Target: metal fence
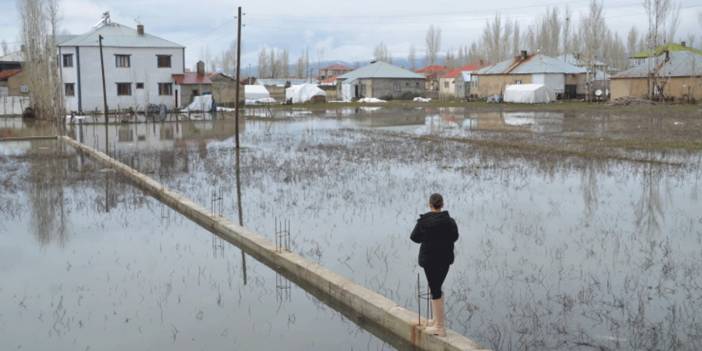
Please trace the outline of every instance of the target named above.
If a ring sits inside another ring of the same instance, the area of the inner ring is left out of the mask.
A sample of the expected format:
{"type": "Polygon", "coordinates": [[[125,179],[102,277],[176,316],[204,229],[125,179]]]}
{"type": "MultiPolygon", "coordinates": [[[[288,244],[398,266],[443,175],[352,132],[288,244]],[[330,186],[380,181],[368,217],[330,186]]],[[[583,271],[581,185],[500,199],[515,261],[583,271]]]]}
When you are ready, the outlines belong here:
{"type": "Polygon", "coordinates": [[[29,97],[21,96],[0,96],[0,116],[22,115],[23,112],[26,107],[29,106],[29,97]]]}

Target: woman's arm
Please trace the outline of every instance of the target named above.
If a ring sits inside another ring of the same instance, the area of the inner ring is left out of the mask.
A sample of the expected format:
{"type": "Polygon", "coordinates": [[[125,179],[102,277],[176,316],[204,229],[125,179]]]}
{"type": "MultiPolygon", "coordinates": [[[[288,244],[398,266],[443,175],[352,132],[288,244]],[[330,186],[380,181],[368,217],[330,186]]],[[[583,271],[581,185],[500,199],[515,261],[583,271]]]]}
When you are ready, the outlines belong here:
{"type": "Polygon", "coordinates": [[[418,221],[413,230],[410,237],[411,240],[416,243],[422,243],[424,238],[423,232],[421,227],[419,221],[418,221]]]}
{"type": "Polygon", "coordinates": [[[453,225],[452,226],[452,233],[450,238],[452,241],[453,242],[457,241],[459,239],[459,235],[457,225],[455,222],[455,220],[452,220],[453,225]]]}

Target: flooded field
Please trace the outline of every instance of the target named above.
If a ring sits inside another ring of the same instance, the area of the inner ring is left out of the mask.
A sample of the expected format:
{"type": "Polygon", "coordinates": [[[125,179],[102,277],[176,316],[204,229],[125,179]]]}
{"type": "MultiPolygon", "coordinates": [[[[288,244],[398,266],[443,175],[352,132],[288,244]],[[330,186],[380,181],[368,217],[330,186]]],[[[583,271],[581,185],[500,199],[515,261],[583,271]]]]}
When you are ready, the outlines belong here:
{"type": "MultiPolygon", "coordinates": [[[[472,112],[465,109],[366,109],[247,111],[248,121],[242,125],[241,184],[244,225],[273,239],[276,218],[290,221],[293,250],[416,311],[417,246],[409,241],[409,234],[430,193],[441,192],[462,236],[456,245],[456,259],[445,285],[449,327],[495,350],[702,350],[702,204],[700,196],[702,121],[701,115],[534,112],[472,112]]],[[[9,329],[13,344],[65,341],[65,349],[81,348],[115,334],[128,345],[137,345],[146,338],[157,347],[185,349],[240,345],[242,349],[256,348],[255,339],[297,349],[380,349],[389,347],[292,285],[292,303],[277,304],[276,274],[250,259],[249,284],[243,287],[239,251],[214,239],[211,235],[76,154],[54,159],[37,141],[27,148],[42,155],[29,157],[13,143],[0,144],[3,190],[0,200],[2,238],[0,268],[12,283],[0,287],[0,334],[9,329]],[[59,197],[37,191],[50,186],[61,188],[59,197]],[[219,336],[223,324],[230,326],[225,336],[219,336]],[[30,338],[37,329],[45,337],[30,338]]],[[[234,128],[232,120],[205,120],[196,122],[123,124],[105,125],[70,126],[68,134],[86,144],[103,150],[198,202],[236,219],[234,128]]],[[[5,129],[29,135],[52,134],[43,127],[19,124],[5,129]]]]}

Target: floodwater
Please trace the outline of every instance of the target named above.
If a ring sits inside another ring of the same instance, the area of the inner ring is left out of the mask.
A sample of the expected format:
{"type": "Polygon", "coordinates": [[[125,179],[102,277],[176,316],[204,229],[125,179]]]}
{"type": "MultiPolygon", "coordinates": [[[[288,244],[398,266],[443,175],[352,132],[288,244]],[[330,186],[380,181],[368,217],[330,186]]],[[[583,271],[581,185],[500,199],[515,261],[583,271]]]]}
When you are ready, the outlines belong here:
{"type": "MultiPolygon", "coordinates": [[[[417,247],[407,238],[419,213],[425,212],[428,194],[441,191],[462,235],[456,246],[456,260],[445,284],[449,327],[495,350],[702,350],[702,206],[699,189],[701,152],[674,148],[629,147],[702,138],[699,116],[532,112],[473,112],[462,109],[418,109],[396,110],[371,108],[322,111],[248,111],[249,120],[242,126],[241,184],[244,225],[273,239],[276,219],[290,221],[293,250],[416,311],[417,247]]],[[[167,286],[192,300],[179,304],[170,294],[165,311],[180,331],[202,326],[212,333],[212,324],[198,318],[197,296],[216,306],[219,289],[244,291],[244,301],[255,301],[257,295],[273,297],[275,273],[259,265],[258,273],[266,279],[259,291],[239,283],[237,269],[241,261],[238,250],[225,244],[225,258],[214,258],[212,236],[173,213],[162,219],[158,203],[114,179],[116,210],[104,211],[105,187],[101,182],[110,172],[69,170],[63,172],[76,180],[63,191],[69,214],[80,225],[53,240],[40,239],[35,218],[51,216],[30,209],[33,188],[29,179],[15,195],[2,197],[3,220],[0,233],[12,233],[11,239],[2,241],[6,251],[53,257],[39,270],[16,258],[0,265],[17,283],[0,289],[0,324],[30,333],[43,329],[45,339],[11,337],[13,341],[55,342],[56,309],[88,289],[100,297],[91,310],[71,319],[73,331],[78,319],[90,314],[97,339],[128,333],[136,344],[146,335],[160,346],[173,342],[171,324],[161,322],[159,300],[167,286]],[[144,334],[120,323],[121,333],[109,333],[118,320],[112,311],[142,319],[144,334]],[[82,276],[96,276],[80,284],[61,283],[64,274],[83,266],[82,276]],[[35,313],[25,312],[24,296],[35,296],[35,313]],[[201,265],[207,267],[205,288],[197,284],[201,265]],[[110,275],[94,270],[97,259],[110,275]],[[139,278],[134,271],[150,272],[147,278],[139,278]],[[75,262],[66,273],[63,261],[75,262]],[[236,288],[224,288],[231,279],[236,288]]],[[[89,145],[108,150],[110,154],[204,205],[236,219],[234,129],[231,119],[176,123],[110,125],[107,142],[102,125],[73,126],[68,133],[89,145]]],[[[283,329],[286,313],[252,313],[242,320],[235,319],[247,310],[234,303],[211,309],[225,315],[216,325],[233,324],[226,339],[177,335],[176,342],[182,348],[203,348],[251,341],[248,317],[270,322],[277,341],[289,348],[315,349],[293,344],[299,340],[330,341],[354,349],[389,347],[292,285],[293,297],[287,308],[296,310],[297,329],[283,329]],[[333,330],[311,334],[321,324],[333,330]]],[[[29,163],[19,152],[1,165],[29,163]]],[[[90,333],[61,337],[83,343],[90,333]]]]}

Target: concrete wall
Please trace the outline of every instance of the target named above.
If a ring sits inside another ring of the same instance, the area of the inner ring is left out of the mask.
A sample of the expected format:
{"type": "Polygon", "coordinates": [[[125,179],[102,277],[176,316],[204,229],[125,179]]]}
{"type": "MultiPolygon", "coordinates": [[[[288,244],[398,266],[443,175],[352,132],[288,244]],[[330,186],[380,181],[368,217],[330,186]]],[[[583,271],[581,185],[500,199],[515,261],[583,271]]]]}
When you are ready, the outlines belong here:
{"type": "Polygon", "coordinates": [[[518,75],[475,75],[478,79],[478,83],[475,92],[480,98],[486,98],[495,95],[503,95],[503,92],[506,85],[515,84],[519,81],[523,84],[532,84],[532,78],[530,74],[520,74],[518,75]]]}
{"type": "Polygon", "coordinates": [[[409,93],[423,96],[426,91],[424,85],[424,79],[401,79],[379,78],[372,79],[360,79],[359,82],[363,88],[361,90],[361,94],[365,97],[384,98],[386,97],[399,98],[404,94],[409,93]]]}
{"type": "MultiPolygon", "coordinates": [[[[193,100],[195,96],[203,95],[203,93],[212,93],[211,84],[189,84],[187,85],[180,85],[176,86],[178,91],[179,97],[179,107],[187,107],[193,100]],[[197,94],[194,93],[197,89],[197,94]]],[[[220,101],[214,100],[218,103],[220,101]]]]}
{"type": "MultiPolygon", "coordinates": [[[[219,106],[234,106],[236,99],[236,83],[233,79],[232,81],[226,80],[213,80],[211,88],[212,92],[214,96],[215,100],[219,106]]],[[[243,100],[244,96],[244,89],[243,85],[240,89],[240,99],[243,100]]]]}
{"type": "MultiPolygon", "coordinates": [[[[239,247],[250,255],[317,296],[334,308],[343,307],[344,313],[362,326],[369,326],[368,330],[375,333],[381,331],[392,335],[417,349],[424,350],[483,350],[478,344],[448,329],[446,338],[423,333],[423,328],[417,325],[417,315],[383,296],[323,267],[316,263],[292,252],[278,252],[274,243],[259,234],[237,225],[225,218],[210,214],[208,210],[177,193],[166,188],[159,183],[98,151],[94,150],[67,137],[60,137],[62,141],[67,143],[104,165],[111,167],[157,199],[223,239],[239,247]]],[[[408,349],[411,347],[402,347],[399,349],[408,349]]]]}
{"type": "MultiPolygon", "coordinates": [[[[686,100],[688,95],[697,100],[702,100],[702,77],[677,77],[661,80],[665,82],[664,95],[670,97],[680,100],[686,100]]],[[[612,99],[630,96],[644,98],[648,96],[648,82],[647,78],[618,78],[610,80],[610,91],[612,99]]]]}
{"type": "MultiPolygon", "coordinates": [[[[132,108],[136,110],[142,110],[149,104],[164,104],[170,108],[175,107],[175,95],[165,96],[159,96],[158,83],[173,83],[172,75],[184,73],[183,48],[129,48],[103,47],[103,53],[105,66],[106,86],[108,105],[109,110],[132,108]],[[131,55],[129,68],[117,68],[115,62],[115,54],[122,54],[131,55]],[[132,83],[132,96],[117,96],[117,83],[132,83]],[[171,55],[171,68],[158,68],[156,55],[171,55]],[[136,89],[136,82],[144,83],[144,89],[136,89]]],[[[80,93],[82,111],[103,110],[102,84],[99,47],[60,47],[59,54],[73,54],[73,67],[61,67],[61,77],[64,83],[76,83],[76,93],[74,97],[65,97],[65,103],[67,111],[79,111],[78,99],[80,93]],[[80,69],[80,85],[78,74],[80,69]]],[[[175,94],[175,83],[172,90],[175,94]]]]}
{"type": "Polygon", "coordinates": [[[439,96],[443,98],[452,98],[457,96],[456,86],[457,78],[439,78],[439,96]]]}
{"type": "Polygon", "coordinates": [[[27,71],[25,69],[19,73],[7,79],[8,95],[11,96],[29,96],[27,71]],[[22,90],[23,85],[26,88],[24,92],[22,90]]]}
{"type": "Polygon", "coordinates": [[[0,116],[15,115],[21,115],[26,107],[30,106],[30,101],[29,97],[23,96],[0,96],[0,116]]]}

